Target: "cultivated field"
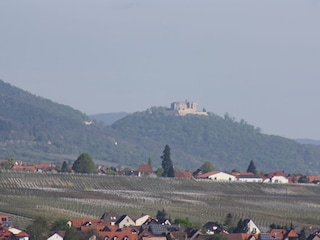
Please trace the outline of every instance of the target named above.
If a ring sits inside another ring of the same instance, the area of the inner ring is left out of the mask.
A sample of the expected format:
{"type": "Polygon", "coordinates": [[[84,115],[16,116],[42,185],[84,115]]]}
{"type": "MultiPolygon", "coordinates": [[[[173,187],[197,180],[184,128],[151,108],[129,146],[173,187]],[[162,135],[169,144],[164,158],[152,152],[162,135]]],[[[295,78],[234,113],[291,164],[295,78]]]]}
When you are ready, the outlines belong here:
{"type": "Polygon", "coordinates": [[[143,213],[155,216],[158,210],[165,209],[172,219],[179,217],[188,217],[196,226],[200,226],[209,221],[215,221],[223,223],[228,213],[232,214],[236,224],[240,218],[251,218],[260,227],[267,231],[271,223],[281,224],[281,225],[293,223],[295,227],[320,228],[320,186],[312,184],[273,184],[251,183],[219,183],[211,181],[161,178],[109,176],[66,174],[23,173],[3,171],[0,174],[0,212],[12,214],[15,226],[23,228],[36,216],[40,215],[50,219],[88,217],[99,218],[105,211],[110,211],[128,214],[133,217],[143,213]]]}

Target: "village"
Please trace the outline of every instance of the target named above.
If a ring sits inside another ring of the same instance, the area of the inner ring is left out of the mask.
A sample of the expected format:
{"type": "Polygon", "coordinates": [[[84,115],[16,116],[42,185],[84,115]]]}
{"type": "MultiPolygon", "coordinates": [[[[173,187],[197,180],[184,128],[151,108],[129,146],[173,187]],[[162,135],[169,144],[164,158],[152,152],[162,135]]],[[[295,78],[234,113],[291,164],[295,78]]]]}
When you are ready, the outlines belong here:
{"type": "MultiPolygon", "coordinates": [[[[205,223],[201,226],[192,226],[188,219],[170,219],[164,209],[158,211],[156,218],[146,214],[138,216],[120,215],[114,212],[106,212],[99,218],[77,218],[68,220],[58,229],[53,229],[40,239],[53,240],[78,240],[82,240],[86,239],[95,240],[202,240],[211,240],[216,239],[229,240],[320,240],[320,231],[311,228],[306,230],[300,227],[296,229],[292,226],[286,225],[282,226],[274,224],[268,229],[256,225],[253,218],[239,219],[238,226],[234,219],[231,227],[230,219],[226,219],[224,223],[219,223],[214,220],[205,223]]],[[[254,162],[250,162],[249,166],[246,172],[236,171],[227,172],[219,171],[206,171],[200,168],[192,172],[184,170],[174,170],[174,179],[188,179],[193,181],[204,182],[224,182],[266,184],[293,184],[310,183],[319,184],[320,180],[320,176],[310,176],[294,175],[288,174],[283,171],[276,171],[265,174],[260,174],[255,171],[251,171],[250,167],[254,162]]],[[[4,171],[33,173],[42,175],[51,173],[76,174],[73,170],[72,165],[67,166],[69,172],[61,172],[62,167],[46,163],[27,165],[20,161],[14,161],[10,160],[1,160],[2,169],[10,163],[12,164],[10,168],[4,171]]],[[[0,240],[41,240],[26,229],[22,230],[15,228],[10,214],[0,214],[0,240]]],[[[146,164],[140,164],[136,170],[112,168],[112,174],[119,176],[138,178],[156,178],[160,177],[149,162],[146,164]]],[[[99,175],[110,175],[110,169],[99,166],[97,166],[94,174],[99,175]]],[[[232,214],[227,214],[230,218],[232,214]]]]}
{"type": "MultiPolygon", "coordinates": [[[[244,182],[267,183],[276,183],[280,184],[297,183],[309,183],[320,184],[320,176],[306,176],[299,174],[292,174],[281,171],[274,171],[267,173],[260,174],[253,171],[245,171],[245,172],[233,170],[231,172],[217,171],[213,171],[205,172],[201,169],[197,169],[192,172],[188,170],[178,170],[174,169],[174,178],[184,178],[200,180],[225,181],[232,182],[244,182]]],[[[118,169],[113,167],[109,168],[105,168],[104,166],[98,166],[96,170],[96,174],[109,174],[127,176],[138,176],[158,177],[157,172],[153,169],[151,163],[141,164],[135,171],[127,168],[123,169],[118,169]]],[[[54,164],[46,163],[42,163],[29,165],[23,164],[23,161],[16,161],[6,170],[13,171],[45,173],[55,172],[53,173],[61,172],[61,167],[54,164]]],[[[8,164],[9,160],[1,160],[0,165],[4,170],[4,166],[8,164]]],[[[69,173],[75,173],[72,169],[72,165],[68,165],[67,168],[69,173]]]]}
{"type": "Polygon", "coordinates": [[[177,219],[172,223],[170,219],[165,218],[164,209],[157,214],[158,218],[154,218],[149,215],[142,215],[135,218],[125,215],[121,215],[111,212],[106,212],[98,219],[84,218],[67,220],[64,226],[60,225],[61,229],[56,229],[52,228],[48,236],[42,238],[33,236],[25,231],[15,228],[10,216],[8,215],[0,215],[0,240],[24,240],[35,239],[58,240],[70,239],[111,240],[205,240],[210,240],[214,239],[227,240],[318,240],[320,237],[320,231],[315,230],[307,236],[304,228],[298,234],[291,225],[282,227],[274,225],[267,231],[263,231],[256,225],[252,219],[248,219],[240,220],[236,228],[230,233],[226,228],[228,219],[223,225],[216,222],[208,222],[199,228],[188,227],[188,219],[183,220],[177,219]]]}

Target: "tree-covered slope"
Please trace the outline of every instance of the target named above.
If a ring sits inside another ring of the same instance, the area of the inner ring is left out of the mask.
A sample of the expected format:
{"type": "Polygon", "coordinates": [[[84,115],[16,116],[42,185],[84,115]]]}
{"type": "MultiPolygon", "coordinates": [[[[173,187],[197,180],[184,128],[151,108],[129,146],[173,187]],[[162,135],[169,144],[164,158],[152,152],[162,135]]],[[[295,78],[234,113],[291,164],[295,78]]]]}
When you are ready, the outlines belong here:
{"type": "Polygon", "coordinates": [[[277,136],[262,134],[259,129],[242,121],[238,122],[227,115],[223,118],[214,114],[208,116],[188,115],[183,117],[170,114],[170,110],[163,108],[152,108],[144,112],[138,112],[130,115],[118,121],[112,125],[113,130],[128,141],[128,139],[149,150],[151,157],[155,158],[155,162],[159,161],[160,151],[157,156],[153,149],[163,148],[165,144],[169,144],[171,148],[173,162],[176,167],[183,168],[193,169],[200,166],[204,161],[212,161],[216,167],[221,170],[231,170],[236,169],[245,171],[250,161],[253,159],[259,171],[283,171],[294,173],[319,173],[320,148],[316,146],[302,145],[292,140],[277,136]]]}
{"type": "MultiPolygon", "coordinates": [[[[97,156],[103,155],[102,149],[107,149],[110,144],[105,129],[101,126],[97,124],[86,125],[90,120],[89,117],[77,110],[65,105],[55,103],[44,98],[36,96],[4,82],[0,80],[0,124],[1,158],[5,158],[12,157],[22,159],[29,159],[35,161],[44,160],[48,154],[75,155],[85,151],[92,151],[96,150],[97,156]]],[[[49,159],[56,158],[51,156],[49,159]]]]}
{"type": "Polygon", "coordinates": [[[34,95],[0,81],[0,159],[13,158],[35,162],[48,161],[54,161],[62,163],[62,160],[69,160],[73,162],[83,152],[89,153],[97,164],[128,166],[135,168],[142,163],[146,163],[150,157],[154,168],[161,166],[161,156],[166,143],[171,147],[171,157],[175,168],[194,170],[199,167],[206,161],[211,161],[218,170],[230,171],[234,169],[245,170],[252,159],[259,171],[282,171],[306,174],[320,174],[320,146],[304,145],[282,137],[262,134],[258,129],[242,120],[238,122],[229,116],[221,117],[211,113],[207,116],[189,115],[182,117],[174,115],[169,109],[162,107],[154,107],[142,112],[133,113],[117,121],[110,126],[105,126],[101,123],[86,124],[91,119],[79,111],[71,108],[34,95]]]}

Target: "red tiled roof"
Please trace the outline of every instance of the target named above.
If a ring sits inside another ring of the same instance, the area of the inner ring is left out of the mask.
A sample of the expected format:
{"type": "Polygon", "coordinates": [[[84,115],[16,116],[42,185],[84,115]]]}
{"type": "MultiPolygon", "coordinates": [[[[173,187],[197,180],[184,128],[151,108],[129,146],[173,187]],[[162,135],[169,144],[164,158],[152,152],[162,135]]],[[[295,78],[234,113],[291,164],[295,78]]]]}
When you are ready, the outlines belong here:
{"type": "Polygon", "coordinates": [[[258,239],[257,235],[255,235],[244,233],[231,233],[229,234],[222,234],[225,236],[230,240],[246,240],[250,238],[252,236],[253,236],[257,239],[258,239]]]}
{"type": "Polygon", "coordinates": [[[135,228],[128,227],[123,229],[120,229],[115,226],[108,226],[108,229],[111,231],[98,231],[99,236],[103,238],[109,237],[107,238],[112,239],[115,237],[117,237],[117,239],[122,240],[126,237],[130,240],[138,240],[138,234],[135,228]]]}
{"type": "Polygon", "coordinates": [[[309,176],[307,177],[309,182],[320,181],[320,176],[309,176]]]}
{"type": "Polygon", "coordinates": [[[151,173],[153,172],[152,167],[151,165],[147,164],[143,164],[139,166],[138,171],[138,172],[151,173]]]}
{"type": "Polygon", "coordinates": [[[72,219],[71,222],[72,226],[74,226],[76,228],[81,228],[86,226],[103,226],[103,227],[108,224],[108,222],[104,220],[100,219],[72,219]]]}
{"type": "Polygon", "coordinates": [[[282,176],[287,177],[287,174],[285,172],[281,171],[276,171],[278,172],[271,172],[267,175],[270,177],[278,176],[282,176]]]}
{"type": "Polygon", "coordinates": [[[191,172],[190,171],[186,171],[176,170],[174,172],[174,176],[178,178],[191,178],[193,177],[191,172]]]}
{"type": "Polygon", "coordinates": [[[15,165],[13,166],[12,166],[11,170],[20,171],[25,171],[34,172],[36,170],[35,166],[25,166],[15,165]]]}
{"type": "Polygon", "coordinates": [[[293,230],[291,230],[285,234],[289,237],[296,238],[298,238],[299,237],[297,233],[293,230]]]}
{"type": "Polygon", "coordinates": [[[285,229],[272,229],[270,232],[270,237],[273,238],[283,239],[284,235],[285,235],[286,231],[285,229]]]}
{"type": "Polygon", "coordinates": [[[201,174],[196,177],[201,178],[207,178],[212,175],[219,173],[221,172],[217,171],[211,171],[213,172],[209,172],[202,174],[201,174]]]}
{"type": "Polygon", "coordinates": [[[35,164],[35,167],[38,169],[48,169],[54,167],[52,164],[35,164]]]}

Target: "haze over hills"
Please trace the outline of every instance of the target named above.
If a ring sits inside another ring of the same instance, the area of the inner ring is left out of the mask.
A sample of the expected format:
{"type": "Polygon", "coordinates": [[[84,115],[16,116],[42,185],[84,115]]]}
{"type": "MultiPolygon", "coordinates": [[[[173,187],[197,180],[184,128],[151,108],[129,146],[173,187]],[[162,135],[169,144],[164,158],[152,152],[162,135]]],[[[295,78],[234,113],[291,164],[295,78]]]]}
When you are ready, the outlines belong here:
{"type": "Polygon", "coordinates": [[[108,165],[137,167],[140,163],[146,163],[150,157],[154,168],[160,167],[161,163],[160,157],[165,145],[169,144],[171,148],[171,157],[176,168],[194,170],[201,166],[206,161],[211,161],[218,170],[230,171],[234,169],[245,171],[250,161],[254,160],[258,171],[284,171],[292,173],[313,174],[320,174],[320,146],[302,145],[295,141],[278,136],[262,134],[259,129],[242,120],[238,122],[228,115],[222,117],[210,112],[208,116],[198,115],[175,116],[168,107],[152,107],[144,111],[121,116],[109,126],[102,124],[102,120],[92,122],[93,116],[89,117],[79,111],[32,94],[12,86],[0,80],[0,159],[13,158],[33,162],[48,161],[61,164],[64,159],[72,163],[81,152],[88,152],[98,164],[108,165]]]}

